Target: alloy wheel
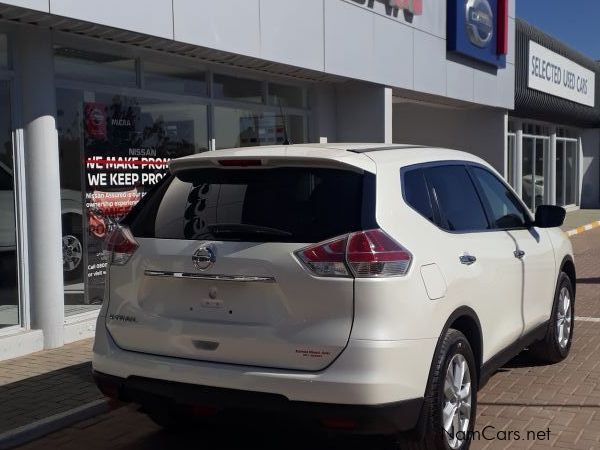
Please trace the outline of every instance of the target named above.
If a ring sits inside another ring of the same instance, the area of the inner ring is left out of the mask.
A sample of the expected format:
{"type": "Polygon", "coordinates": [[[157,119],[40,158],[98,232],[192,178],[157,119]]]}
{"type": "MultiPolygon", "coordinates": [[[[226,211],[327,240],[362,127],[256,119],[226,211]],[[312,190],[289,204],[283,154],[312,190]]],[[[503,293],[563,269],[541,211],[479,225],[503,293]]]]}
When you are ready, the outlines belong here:
{"type": "Polygon", "coordinates": [[[571,336],[572,320],[572,305],[569,288],[563,286],[559,295],[557,317],[556,323],[557,339],[561,349],[565,349],[569,342],[571,336]]]}
{"type": "Polygon", "coordinates": [[[465,358],[462,354],[455,354],[451,360],[447,369],[444,385],[444,398],[442,415],[443,425],[448,445],[453,449],[457,449],[461,447],[466,439],[470,423],[472,403],[471,378],[469,366],[465,358]]]}

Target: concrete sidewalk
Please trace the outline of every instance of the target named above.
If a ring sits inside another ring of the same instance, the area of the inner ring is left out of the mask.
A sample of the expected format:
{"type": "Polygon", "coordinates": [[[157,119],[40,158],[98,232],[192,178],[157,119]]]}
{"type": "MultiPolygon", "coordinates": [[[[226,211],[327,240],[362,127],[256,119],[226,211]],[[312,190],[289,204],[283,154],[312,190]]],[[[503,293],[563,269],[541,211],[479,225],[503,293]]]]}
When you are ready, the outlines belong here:
{"type": "Polygon", "coordinates": [[[91,376],[91,352],[93,340],[89,339],[66,345],[60,349],[48,350],[19,358],[0,362],[0,449],[23,443],[64,426],[68,426],[75,421],[87,418],[91,413],[96,414],[109,410],[108,403],[96,387],[91,376]]]}

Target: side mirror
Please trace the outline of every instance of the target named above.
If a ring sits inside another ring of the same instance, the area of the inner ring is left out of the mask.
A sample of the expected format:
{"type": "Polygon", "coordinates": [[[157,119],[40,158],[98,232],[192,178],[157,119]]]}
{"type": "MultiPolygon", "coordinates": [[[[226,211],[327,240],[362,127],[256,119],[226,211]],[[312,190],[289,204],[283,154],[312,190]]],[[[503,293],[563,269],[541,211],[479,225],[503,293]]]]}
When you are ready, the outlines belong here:
{"type": "Polygon", "coordinates": [[[552,228],[559,227],[563,225],[566,214],[565,209],[559,206],[545,205],[539,205],[536,210],[534,226],[541,228],[552,228]]]}

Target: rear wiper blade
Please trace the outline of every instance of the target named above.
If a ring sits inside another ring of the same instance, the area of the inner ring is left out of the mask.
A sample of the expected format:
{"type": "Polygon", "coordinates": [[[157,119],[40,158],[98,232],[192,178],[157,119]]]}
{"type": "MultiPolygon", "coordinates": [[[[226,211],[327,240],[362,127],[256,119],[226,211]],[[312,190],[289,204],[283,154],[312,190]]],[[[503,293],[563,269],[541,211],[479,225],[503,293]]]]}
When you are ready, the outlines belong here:
{"type": "Polygon", "coordinates": [[[206,226],[211,234],[226,234],[231,233],[254,234],[272,235],[281,236],[292,236],[292,233],[287,231],[263,226],[247,224],[219,223],[206,226]]]}

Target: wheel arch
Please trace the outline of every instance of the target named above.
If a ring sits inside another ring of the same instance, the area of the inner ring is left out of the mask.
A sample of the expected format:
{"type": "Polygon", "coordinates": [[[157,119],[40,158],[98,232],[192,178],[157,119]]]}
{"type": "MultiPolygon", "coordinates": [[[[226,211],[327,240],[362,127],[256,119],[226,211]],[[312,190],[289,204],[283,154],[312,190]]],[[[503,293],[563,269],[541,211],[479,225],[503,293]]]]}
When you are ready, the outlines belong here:
{"type": "MultiPolygon", "coordinates": [[[[452,328],[457,330],[464,334],[471,346],[475,360],[477,373],[478,387],[482,376],[483,354],[483,338],[481,324],[477,314],[473,309],[467,306],[460,306],[450,315],[440,333],[431,361],[429,373],[427,381],[425,394],[428,392],[433,381],[435,366],[435,359],[440,350],[445,336],[448,330],[452,328]]],[[[414,433],[417,439],[424,439],[426,428],[426,420],[422,414],[415,429],[414,433]]]]}
{"type": "Polygon", "coordinates": [[[430,369],[428,384],[432,377],[433,363],[434,359],[437,354],[445,335],[450,328],[456,329],[465,335],[471,346],[477,367],[477,379],[480,380],[481,374],[481,370],[483,363],[483,337],[481,324],[476,312],[471,307],[463,306],[456,309],[448,318],[438,338],[430,369]]]}
{"type": "Polygon", "coordinates": [[[575,265],[573,259],[570,255],[566,255],[563,259],[561,263],[559,274],[563,272],[567,274],[571,280],[572,283],[573,293],[576,294],[576,288],[577,284],[576,271],[575,265]]]}

